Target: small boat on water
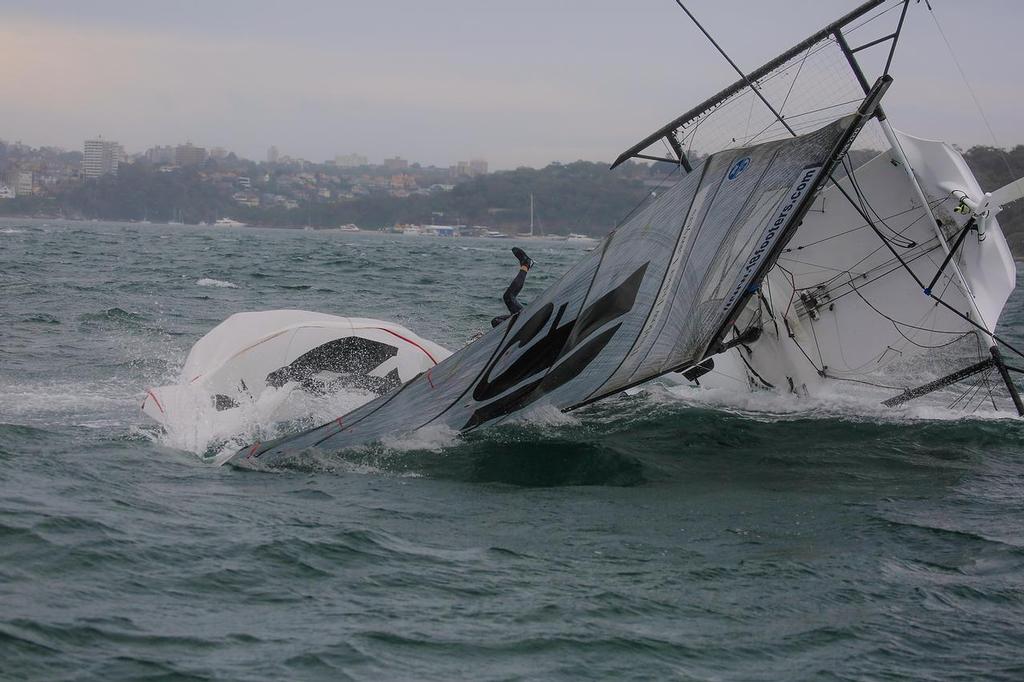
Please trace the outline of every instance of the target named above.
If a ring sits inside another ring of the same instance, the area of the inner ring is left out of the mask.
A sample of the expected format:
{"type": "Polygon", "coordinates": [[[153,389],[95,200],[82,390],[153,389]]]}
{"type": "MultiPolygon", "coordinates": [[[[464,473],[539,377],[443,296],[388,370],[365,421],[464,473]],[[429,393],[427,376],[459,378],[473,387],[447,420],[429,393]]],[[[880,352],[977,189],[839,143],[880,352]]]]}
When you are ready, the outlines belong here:
{"type": "Polygon", "coordinates": [[[578,233],[570,233],[566,239],[567,242],[586,243],[592,243],[598,241],[593,237],[578,233]]]}
{"type": "Polygon", "coordinates": [[[233,219],[225,217],[220,219],[216,220],[214,224],[215,227],[243,227],[248,226],[243,222],[237,221],[233,219]]]}
{"type": "Polygon", "coordinates": [[[340,225],[339,230],[342,232],[346,232],[353,233],[361,231],[359,227],[354,224],[349,223],[349,224],[340,225]]]}

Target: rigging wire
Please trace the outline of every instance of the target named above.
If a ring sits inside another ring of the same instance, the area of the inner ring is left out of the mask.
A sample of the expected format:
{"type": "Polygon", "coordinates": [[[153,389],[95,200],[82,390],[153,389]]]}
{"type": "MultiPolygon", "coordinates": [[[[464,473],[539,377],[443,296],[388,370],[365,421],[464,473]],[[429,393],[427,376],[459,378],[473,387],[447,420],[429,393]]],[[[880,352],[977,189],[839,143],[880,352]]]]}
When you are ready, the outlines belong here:
{"type": "MultiPolygon", "coordinates": [[[[1000,343],[1024,360],[1024,353],[994,333],[948,303],[933,292],[926,293],[926,295],[986,335],[1000,343]]],[[[867,220],[875,232],[894,256],[923,291],[927,288],[922,280],[909,267],[906,262],[895,249],[882,235],[878,229],[866,214],[861,213],[862,217],[867,220]]],[[[849,195],[832,177],[832,182],[855,208],[860,209],[849,195]]]]}
{"type": "Polygon", "coordinates": [[[937,14],[929,1],[926,0],[926,5],[938,31],[948,50],[951,58],[955,65],[992,139],[995,146],[1000,152],[1000,156],[1013,182],[1022,182],[1015,177],[1015,173],[1011,167],[1007,154],[999,143],[996,135],[975,91],[972,86],[948,38],[939,21],[937,14]]]}
{"type": "MultiPolygon", "coordinates": [[[[870,226],[866,223],[826,237],[791,248],[788,247],[783,251],[787,253],[804,249],[869,227],[870,226]]],[[[885,218],[889,220],[920,210],[918,207],[913,207],[890,215],[885,218]]],[[[939,199],[929,203],[929,207],[934,208],[947,199],[939,199]]],[[[903,233],[926,214],[922,213],[923,215],[903,229],[903,233]]]]}
{"type": "MultiPolygon", "coordinates": [[[[909,344],[927,350],[939,349],[953,345],[961,341],[968,336],[974,336],[977,343],[977,335],[972,331],[965,332],[961,330],[953,331],[939,330],[897,320],[881,311],[863,296],[853,281],[853,273],[847,272],[850,281],[849,285],[853,291],[848,293],[855,293],[863,300],[865,304],[881,317],[889,321],[897,333],[909,344]],[[955,338],[945,343],[933,345],[923,344],[914,340],[904,333],[900,326],[936,334],[956,334],[955,338]]],[[[905,386],[899,387],[889,386],[865,380],[838,376],[828,370],[824,364],[813,321],[809,323],[821,364],[821,368],[816,364],[791,331],[787,322],[786,327],[790,338],[798,349],[821,376],[831,379],[855,382],[893,390],[905,389],[905,386]]],[[[922,319],[934,314],[937,306],[925,314],[922,319]]],[[[793,275],[780,265],[778,267],[791,277],[793,275]]],[[[952,280],[947,278],[946,287],[950,285],[952,280]]],[[[898,267],[881,276],[886,275],[898,269],[898,267]]],[[[887,350],[900,351],[887,347],[887,350]]],[[[917,257],[929,255],[925,253],[917,257]]],[[[790,299],[790,307],[794,298],[790,299]]]]}
{"type": "MultiPolygon", "coordinates": [[[[866,278],[872,273],[884,268],[891,268],[886,271],[862,283],[861,287],[872,283],[900,269],[902,265],[896,264],[898,259],[892,258],[882,262],[863,273],[853,271],[856,267],[873,256],[884,248],[884,245],[878,247],[845,270],[831,278],[813,286],[801,287],[800,292],[823,286],[827,287],[825,292],[831,294],[838,288],[846,283],[832,286],[844,273],[866,278]]],[[[934,238],[921,245],[922,251],[906,258],[906,263],[911,263],[929,256],[938,247],[929,245],[938,241],[934,238]]],[[[832,298],[833,301],[838,300],[850,292],[845,292],[832,298]]],[[[787,258],[787,262],[794,260],[787,258]]]]}
{"type": "MultiPolygon", "coordinates": [[[[922,257],[928,256],[938,248],[931,243],[939,244],[937,238],[934,237],[918,246],[924,250],[912,257],[908,257],[908,262],[912,262],[922,257]]],[[[858,266],[872,257],[884,248],[885,244],[883,243],[856,262],[852,264],[848,270],[851,272],[858,266]]],[[[897,260],[891,257],[889,260],[885,261],[863,273],[864,276],[873,271],[889,266],[897,260]]],[[[928,214],[922,213],[923,214],[913,221],[899,233],[902,234],[926,216],[928,214]]],[[[838,276],[820,283],[824,285],[831,285],[833,281],[838,278],[838,276]]],[[[898,266],[893,269],[900,269],[898,266]]],[[[890,271],[883,274],[889,274],[890,271]]],[[[813,287],[805,287],[805,289],[813,287]]]]}
{"type": "Polygon", "coordinates": [[[860,23],[848,28],[843,31],[848,35],[882,16],[898,8],[903,4],[903,0],[895,0],[895,4],[887,9],[879,11],[874,15],[866,19],[860,23]]]}
{"type": "MultiPolygon", "coordinates": [[[[909,323],[896,320],[877,309],[873,304],[868,301],[860,291],[860,288],[853,283],[852,273],[851,272],[849,285],[852,291],[846,292],[831,300],[834,302],[851,293],[855,293],[873,310],[879,315],[896,325],[898,324],[913,329],[940,334],[953,334],[962,335],[966,333],[961,330],[940,330],[923,327],[909,323]]],[[[897,271],[900,268],[895,268],[889,272],[897,271]]],[[[862,287],[871,282],[860,285],[862,287]]]]}
{"type": "Polygon", "coordinates": [[[984,386],[987,392],[987,396],[992,402],[994,409],[999,410],[995,405],[994,397],[992,393],[991,382],[992,368],[980,374],[977,379],[954,399],[947,407],[947,409],[954,409],[955,406],[962,402],[964,411],[975,413],[985,401],[986,395],[981,395],[981,390],[984,386]],[[973,410],[969,408],[974,399],[980,395],[978,403],[973,410]]]}
{"type": "MultiPolygon", "coordinates": [[[[650,199],[655,190],[647,192],[628,213],[619,220],[613,229],[613,232],[619,228],[646,202],[650,199]]],[[[656,190],[661,190],[665,185],[669,178],[680,170],[681,165],[674,163],[672,169],[661,178],[656,186],[656,190]]],[[[671,162],[667,160],[665,162],[671,162]]]]}
{"type": "Polygon", "coordinates": [[[782,103],[779,107],[780,111],[784,111],[794,87],[810,54],[810,46],[804,56],[800,61],[798,66],[797,71],[792,80],[782,103]]]}
{"type": "Polygon", "coordinates": [[[842,159],[843,168],[847,171],[847,176],[851,184],[858,199],[862,204],[862,208],[866,207],[888,231],[894,234],[896,238],[890,237],[890,241],[895,245],[908,249],[916,246],[916,242],[906,238],[899,232],[890,227],[870,203],[861,188],[848,153],[842,159]]]}

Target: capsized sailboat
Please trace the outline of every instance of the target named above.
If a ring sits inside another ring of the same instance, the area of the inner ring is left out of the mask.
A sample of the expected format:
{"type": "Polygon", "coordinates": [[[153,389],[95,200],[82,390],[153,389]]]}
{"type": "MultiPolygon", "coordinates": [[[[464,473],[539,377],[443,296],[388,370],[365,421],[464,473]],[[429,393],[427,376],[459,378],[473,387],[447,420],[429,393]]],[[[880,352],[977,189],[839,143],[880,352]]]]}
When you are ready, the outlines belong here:
{"type": "Polygon", "coordinates": [[[647,148],[665,143],[672,152],[666,185],[529,306],[444,361],[391,392],[314,429],[240,449],[231,461],[237,465],[272,467],[307,449],[335,451],[433,425],[461,432],[501,423],[541,404],[570,411],[673,371],[706,382],[732,361],[743,386],[812,391],[815,380],[850,379],[950,337],[976,336],[985,367],[1007,373],[993,329],[1015,281],[1012,261],[995,217],[994,198],[981,192],[962,159],[947,147],[894,132],[880,104],[893,79],[888,72],[909,1],[872,0],[641,141],[618,159],[655,159],[647,148]],[[863,46],[891,44],[885,68],[870,82],[846,39],[869,23],[864,16],[886,4],[901,10],[897,31],[863,46]],[[869,125],[891,148],[864,165],[852,148],[869,125]],[[847,81],[828,90],[830,101],[823,101],[821,83],[796,89],[800,77],[824,69],[844,71],[847,81]],[[790,103],[801,108],[786,117],[781,113],[790,103]],[[783,93],[773,103],[772,87],[783,93]]]}

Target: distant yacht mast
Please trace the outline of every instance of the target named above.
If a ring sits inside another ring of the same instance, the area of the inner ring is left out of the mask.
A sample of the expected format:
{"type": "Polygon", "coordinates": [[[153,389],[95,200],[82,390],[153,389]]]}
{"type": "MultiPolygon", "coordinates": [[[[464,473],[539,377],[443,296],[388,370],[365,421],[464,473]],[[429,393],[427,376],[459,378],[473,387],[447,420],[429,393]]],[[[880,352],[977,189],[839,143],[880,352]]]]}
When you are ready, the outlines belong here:
{"type": "Polygon", "coordinates": [[[532,237],[534,236],[534,196],[531,192],[530,197],[530,227],[529,236],[532,237]]]}

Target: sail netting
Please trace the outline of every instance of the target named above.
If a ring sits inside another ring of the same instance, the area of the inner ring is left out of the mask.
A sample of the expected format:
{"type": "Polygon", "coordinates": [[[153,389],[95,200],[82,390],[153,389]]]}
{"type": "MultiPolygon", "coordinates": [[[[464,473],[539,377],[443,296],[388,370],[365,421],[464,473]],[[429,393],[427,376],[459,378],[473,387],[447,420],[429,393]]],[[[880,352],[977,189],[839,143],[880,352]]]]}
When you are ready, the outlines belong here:
{"type": "Polygon", "coordinates": [[[540,404],[566,410],[617,392],[626,387],[699,361],[711,352],[732,316],[743,305],[802,215],[803,208],[864,118],[846,117],[809,134],[712,155],[630,219],[521,312],[431,369],[389,394],[310,431],[241,450],[235,458],[272,466],[281,458],[308,449],[335,451],[436,424],[460,432],[503,421],[540,404]]]}
{"type": "MultiPolygon", "coordinates": [[[[883,74],[892,42],[890,33],[898,26],[905,0],[885,0],[867,3],[856,11],[749,74],[748,79],[739,81],[695,107],[620,156],[615,165],[637,155],[649,159],[654,155],[676,164],[680,155],[693,165],[706,155],[802,134],[856,111],[870,83],[883,74]],[[856,52],[857,67],[843,50],[842,40],[856,52]],[[867,75],[862,82],[854,68],[862,68],[867,75]]],[[[886,150],[889,145],[877,123],[869,122],[855,141],[854,149],[877,153],[886,150]]],[[[854,153],[854,167],[875,154],[854,153]]]]}

